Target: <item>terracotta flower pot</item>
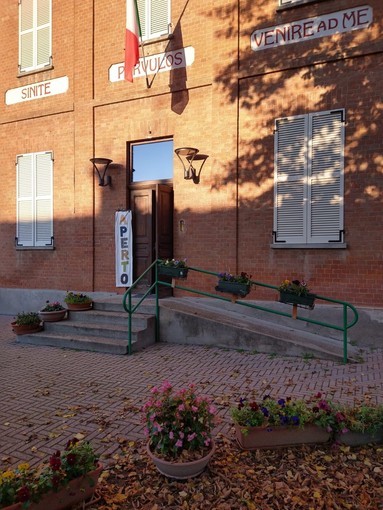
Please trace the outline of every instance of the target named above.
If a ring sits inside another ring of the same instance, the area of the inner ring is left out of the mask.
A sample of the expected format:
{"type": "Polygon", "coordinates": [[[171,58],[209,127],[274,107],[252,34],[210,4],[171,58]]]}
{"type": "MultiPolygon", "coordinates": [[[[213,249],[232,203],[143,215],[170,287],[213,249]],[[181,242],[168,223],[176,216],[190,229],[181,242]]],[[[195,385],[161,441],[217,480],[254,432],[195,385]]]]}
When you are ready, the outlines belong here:
{"type": "Polygon", "coordinates": [[[240,447],[245,450],[250,450],[262,448],[275,448],[293,446],[304,444],[314,444],[327,442],[330,438],[330,434],[324,429],[312,424],[308,424],[303,427],[272,426],[266,427],[245,427],[235,424],[236,439],[240,447]]]}
{"type": "Polygon", "coordinates": [[[41,319],[42,320],[46,322],[53,322],[60,321],[64,319],[67,313],[67,309],[62,309],[64,310],[50,311],[39,311],[39,315],[41,319]]]}
{"type": "Polygon", "coordinates": [[[15,321],[11,323],[12,329],[16,335],[21,335],[35,333],[41,331],[43,328],[42,324],[26,325],[17,325],[15,321]]]}
{"type": "MultiPolygon", "coordinates": [[[[98,463],[97,469],[94,470],[82,476],[72,480],[64,487],[63,487],[56,492],[52,491],[44,495],[38,503],[32,503],[28,506],[28,510],[65,510],[70,509],[75,505],[92,497],[95,491],[98,480],[102,470],[102,464],[98,463]]],[[[3,508],[2,510],[22,510],[22,503],[17,503],[3,508]]]]}
{"type": "Polygon", "coordinates": [[[82,303],[66,303],[67,309],[73,311],[84,311],[92,309],[93,303],[92,301],[88,301],[90,302],[82,303]]]}
{"type": "Polygon", "coordinates": [[[160,473],[170,478],[182,480],[198,476],[203,472],[209,462],[215,451],[215,444],[212,440],[212,447],[208,454],[197,460],[186,462],[177,461],[171,462],[162,459],[155,456],[150,449],[148,442],[147,446],[147,452],[150,458],[151,458],[157,469],[160,473]]]}

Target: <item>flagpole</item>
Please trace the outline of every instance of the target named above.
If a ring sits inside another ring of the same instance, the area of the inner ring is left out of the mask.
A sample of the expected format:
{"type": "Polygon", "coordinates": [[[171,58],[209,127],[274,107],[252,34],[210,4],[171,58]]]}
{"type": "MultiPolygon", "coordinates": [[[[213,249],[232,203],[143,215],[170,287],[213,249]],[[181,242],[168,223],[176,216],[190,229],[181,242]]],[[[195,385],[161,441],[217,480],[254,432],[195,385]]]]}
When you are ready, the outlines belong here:
{"type": "Polygon", "coordinates": [[[138,24],[139,34],[141,47],[143,59],[145,73],[146,79],[146,84],[148,89],[151,87],[148,79],[147,68],[146,59],[144,49],[144,44],[143,44],[141,28],[139,13],[138,9],[137,2],[138,1],[134,0],[135,7],[136,9],[136,13],[138,24]]]}

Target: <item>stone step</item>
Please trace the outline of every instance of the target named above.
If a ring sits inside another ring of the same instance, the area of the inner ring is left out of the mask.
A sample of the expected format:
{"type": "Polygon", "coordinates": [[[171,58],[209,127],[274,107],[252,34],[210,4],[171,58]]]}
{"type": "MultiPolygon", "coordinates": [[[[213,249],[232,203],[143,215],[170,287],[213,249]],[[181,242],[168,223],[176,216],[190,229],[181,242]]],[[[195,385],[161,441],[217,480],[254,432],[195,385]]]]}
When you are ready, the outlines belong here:
{"type": "MultiPolygon", "coordinates": [[[[127,315],[127,313],[123,308],[122,297],[114,297],[106,299],[95,299],[93,303],[93,309],[103,311],[119,312],[123,313],[127,315]]],[[[150,296],[139,305],[137,311],[133,314],[135,315],[138,313],[143,314],[147,314],[154,315],[155,313],[156,306],[154,297],[150,296]]],[[[134,306],[139,302],[139,298],[133,296],[132,301],[132,306],[134,306]]]]}
{"type": "MultiPolygon", "coordinates": [[[[76,335],[96,337],[106,337],[115,338],[128,340],[128,331],[127,322],[123,325],[116,324],[112,321],[99,322],[79,321],[80,320],[73,321],[69,319],[57,322],[48,322],[44,323],[44,330],[50,333],[55,333],[65,335],[76,335]]],[[[144,322],[146,324],[138,324],[134,321],[132,324],[132,334],[136,334],[147,329],[150,324],[152,330],[154,327],[154,316],[144,322]]]]}
{"type": "MultiPolygon", "coordinates": [[[[23,344],[48,346],[78,350],[81,350],[114,354],[128,354],[128,341],[109,337],[91,337],[83,335],[61,335],[42,331],[42,332],[29,335],[22,335],[17,337],[17,342],[23,344]]],[[[137,340],[132,341],[132,351],[134,352],[141,349],[137,349],[137,340]]]]}
{"type": "MultiPolygon", "coordinates": [[[[129,350],[128,325],[128,314],[123,310],[122,301],[119,297],[103,301],[95,300],[93,310],[81,311],[69,311],[67,319],[57,322],[45,322],[43,331],[29,335],[17,335],[17,342],[23,344],[42,345],[81,350],[86,350],[114,354],[128,354],[129,350]]],[[[155,342],[155,316],[151,311],[156,309],[151,302],[141,309],[147,313],[136,313],[132,316],[131,343],[132,352],[142,350],[155,342]]]]}
{"type": "MultiPolygon", "coordinates": [[[[125,327],[125,330],[128,326],[128,313],[124,311],[120,311],[122,312],[93,309],[88,311],[69,311],[69,316],[70,322],[95,323],[115,325],[119,325],[125,327]]],[[[133,316],[133,322],[136,326],[145,327],[148,320],[152,318],[153,314],[134,313],[133,316]]]]}

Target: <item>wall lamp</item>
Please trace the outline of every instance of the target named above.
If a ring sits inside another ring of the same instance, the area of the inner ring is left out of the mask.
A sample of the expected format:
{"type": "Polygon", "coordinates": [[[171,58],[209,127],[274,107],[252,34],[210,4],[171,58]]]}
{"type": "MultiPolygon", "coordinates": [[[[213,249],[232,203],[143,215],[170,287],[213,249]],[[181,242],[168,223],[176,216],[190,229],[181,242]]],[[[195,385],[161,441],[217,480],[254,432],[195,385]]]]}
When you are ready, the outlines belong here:
{"type": "Polygon", "coordinates": [[[95,170],[96,170],[99,180],[99,186],[103,186],[104,187],[110,185],[111,185],[111,176],[106,176],[107,171],[109,166],[112,161],[112,160],[105,158],[91,158],[90,161],[93,165],[95,170]],[[102,171],[102,167],[104,167],[103,169],[102,171]]]}
{"type": "Polygon", "coordinates": [[[198,149],[189,147],[184,147],[175,149],[175,152],[180,160],[183,166],[184,170],[184,179],[189,180],[193,180],[194,184],[198,184],[200,181],[200,174],[203,166],[205,162],[209,155],[204,154],[200,154],[198,149]]]}

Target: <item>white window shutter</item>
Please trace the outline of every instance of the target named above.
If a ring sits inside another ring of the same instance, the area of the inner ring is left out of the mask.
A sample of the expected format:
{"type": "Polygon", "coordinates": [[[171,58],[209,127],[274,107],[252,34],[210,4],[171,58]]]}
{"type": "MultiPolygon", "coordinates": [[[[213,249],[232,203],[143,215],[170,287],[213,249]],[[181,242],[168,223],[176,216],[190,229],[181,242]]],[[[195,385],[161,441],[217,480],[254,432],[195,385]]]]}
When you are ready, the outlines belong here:
{"type": "Polygon", "coordinates": [[[19,7],[19,65],[21,70],[34,67],[33,66],[33,0],[20,0],[19,7]]]}
{"type": "Polygon", "coordinates": [[[29,154],[25,155],[17,156],[17,229],[16,227],[17,244],[21,246],[34,246],[34,229],[33,206],[33,155],[29,154]]]}
{"type": "Polygon", "coordinates": [[[169,0],[150,0],[150,36],[153,38],[168,34],[168,26],[170,22],[170,4],[169,0]]]}
{"type": "Polygon", "coordinates": [[[51,41],[52,37],[51,32],[51,27],[52,23],[51,16],[51,0],[36,0],[37,4],[36,21],[36,63],[37,67],[40,67],[49,65],[51,60],[51,41]]]}
{"type": "Polygon", "coordinates": [[[342,241],[343,221],[343,198],[344,194],[343,183],[344,111],[337,111],[311,114],[310,133],[310,161],[308,181],[309,185],[308,236],[307,242],[312,243],[337,242],[342,241]]]}
{"type": "Polygon", "coordinates": [[[51,4],[52,0],[19,0],[19,66],[21,71],[28,71],[44,67],[50,65],[52,53],[52,15],[51,4]]]}
{"type": "Polygon", "coordinates": [[[48,246],[52,244],[53,228],[53,211],[52,188],[53,173],[52,169],[53,165],[52,160],[52,153],[40,153],[36,155],[35,190],[36,188],[35,213],[36,226],[35,231],[35,246],[48,246]]]}
{"type": "Polygon", "coordinates": [[[146,1],[148,0],[137,0],[137,5],[139,14],[139,18],[142,38],[145,39],[147,34],[146,25],[147,16],[146,13],[146,1]]]}
{"type": "Polygon", "coordinates": [[[275,138],[275,175],[274,198],[274,230],[275,242],[301,243],[305,241],[306,219],[304,208],[307,197],[307,188],[306,184],[307,162],[306,142],[307,136],[307,116],[299,116],[292,118],[277,119],[276,123],[275,138]]]}

